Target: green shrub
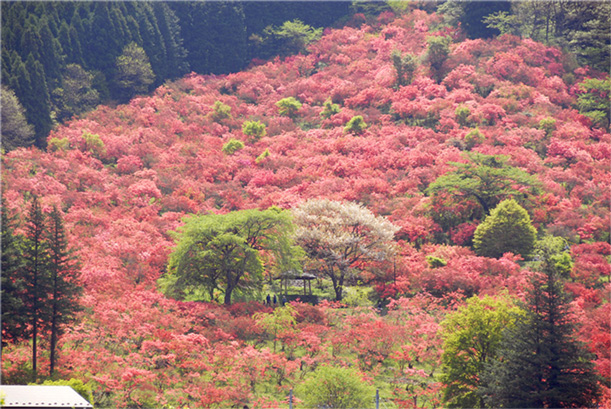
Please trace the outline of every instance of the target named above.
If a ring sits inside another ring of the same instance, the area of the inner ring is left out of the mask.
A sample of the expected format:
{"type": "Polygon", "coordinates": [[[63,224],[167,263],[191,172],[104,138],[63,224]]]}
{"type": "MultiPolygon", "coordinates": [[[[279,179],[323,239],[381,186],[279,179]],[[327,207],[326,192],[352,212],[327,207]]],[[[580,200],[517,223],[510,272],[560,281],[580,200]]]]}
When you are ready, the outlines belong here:
{"type": "Polygon", "coordinates": [[[231,117],[231,107],[225,104],[220,101],[215,101],[213,109],[212,117],[215,121],[219,121],[223,119],[226,119],[231,117]]]}
{"type": "Polygon", "coordinates": [[[68,149],[69,145],[69,140],[66,138],[61,138],[53,137],[49,140],[48,145],[48,150],[53,152],[56,151],[65,151],[68,149]]]}
{"type": "Polygon", "coordinates": [[[467,150],[470,150],[477,145],[478,145],[485,141],[485,136],[478,130],[480,129],[476,127],[476,128],[470,131],[465,137],[465,146],[467,150]]]}
{"type": "Polygon", "coordinates": [[[443,267],[447,265],[447,263],[444,259],[429,255],[430,256],[426,256],[426,259],[428,263],[431,268],[438,268],[443,267]]]}
{"type": "Polygon", "coordinates": [[[481,256],[498,258],[503,256],[504,253],[510,252],[514,254],[518,254],[526,258],[530,255],[534,247],[537,233],[536,229],[532,226],[530,217],[526,210],[519,205],[515,200],[510,199],[502,202],[490,212],[490,214],[475,230],[473,242],[476,253],[481,256]]]}
{"type": "Polygon", "coordinates": [[[258,164],[261,162],[270,155],[269,149],[267,149],[262,153],[255,159],[255,163],[258,164]]]}
{"type": "Polygon", "coordinates": [[[340,112],[340,108],[338,104],[334,104],[331,99],[332,98],[328,98],[323,104],[323,110],[320,114],[323,118],[328,119],[332,116],[340,112]]]}
{"type": "Polygon", "coordinates": [[[556,128],[556,120],[552,118],[545,118],[541,120],[540,119],[538,126],[539,129],[545,131],[547,137],[550,137],[552,133],[556,128]]]}
{"type": "Polygon", "coordinates": [[[101,140],[100,136],[96,134],[91,134],[86,132],[81,136],[85,139],[86,149],[96,156],[98,157],[106,155],[106,150],[104,142],[101,140]]]}
{"type": "Polygon", "coordinates": [[[236,152],[244,148],[244,144],[242,141],[235,139],[231,138],[228,142],[224,144],[221,151],[228,155],[232,155],[236,152]]]}
{"type": "Polygon", "coordinates": [[[321,365],[297,388],[297,396],[303,400],[304,406],[308,408],[325,407],[337,409],[350,408],[362,408],[371,407],[375,396],[375,388],[362,380],[361,374],[354,368],[332,367],[333,366],[321,365]]]}
{"type": "Polygon", "coordinates": [[[246,135],[251,137],[256,140],[266,135],[266,125],[258,121],[245,121],[242,126],[242,132],[246,135]]]}
{"type": "Polygon", "coordinates": [[[353,116],[347,124],[344,129],[344,132],[347,133],[361,134],[367,126],[362,116],[358,115],[359,116],[353,116]]]}
{"type": "Polygon", "coordinates": [[[293,97],[289,97],[279,100],[281,101],[276,102],[276,106],[278,107],[280,115],[285,116],[292,118],[296,116],[297,112],[302,106],[301,102],[293,97]]]}
{"type": "Polygon", "coordinates": [[[458,123],[462,126],[469,126],[468,116],[469,117],[471,113],[471,112],[469,108],[465,106],[461,105],[455,110],[455,115],[458,123]]]}

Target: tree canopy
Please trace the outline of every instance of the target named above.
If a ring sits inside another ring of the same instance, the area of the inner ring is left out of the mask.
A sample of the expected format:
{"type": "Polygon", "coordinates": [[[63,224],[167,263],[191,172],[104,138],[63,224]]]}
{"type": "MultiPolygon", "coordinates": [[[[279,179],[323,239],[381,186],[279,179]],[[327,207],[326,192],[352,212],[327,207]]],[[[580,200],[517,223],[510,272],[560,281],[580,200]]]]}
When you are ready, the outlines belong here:
{"type": "Polygon", "coordinates": [[[265,210],[241,210],[222,215],[212,214],[192,216],[186,219],[185,224],[176,233],[177,244],[169,259],[168,272],[171,283],[169,292],[182,297],[200,288],[207,291],[210,300],[214,299],[214,290],[223,290],[225,304],[231,304],[232,295],[236,290],[260,286],[264,269],[272,269],[274,264],[279,268],[291,268],[293,261],[292,257],[297,254],[290,241],[292,226],[289,213],[276,208],[272,208],[265,210]]]}

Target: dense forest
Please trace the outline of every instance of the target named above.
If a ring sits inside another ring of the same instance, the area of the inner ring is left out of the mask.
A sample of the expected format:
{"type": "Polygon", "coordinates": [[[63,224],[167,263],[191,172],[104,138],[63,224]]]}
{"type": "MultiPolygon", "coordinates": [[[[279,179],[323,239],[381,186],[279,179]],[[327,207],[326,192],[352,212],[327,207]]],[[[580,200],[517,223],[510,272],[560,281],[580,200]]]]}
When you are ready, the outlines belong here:
{"type": "Polygon", "coordinates": [[[2,384],[70,384],[97,407],[289,407],[368,407],[405,408],[465,407],[607,407],[611,401],[611,252],[608,3],[554,2],[454,2],[256,3],[176,2],[2,3],[2,384]]]}

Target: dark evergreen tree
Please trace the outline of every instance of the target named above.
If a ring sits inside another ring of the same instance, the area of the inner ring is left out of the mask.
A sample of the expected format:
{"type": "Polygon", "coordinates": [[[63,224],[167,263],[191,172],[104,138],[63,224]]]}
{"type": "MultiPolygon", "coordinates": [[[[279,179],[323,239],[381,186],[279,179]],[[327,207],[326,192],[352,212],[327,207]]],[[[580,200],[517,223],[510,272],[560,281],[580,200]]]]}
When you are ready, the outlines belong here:
{"type": "Polygon", "coordinates": [[[49,267],[51,299],[49,308],[50,312],[50,375],[52,377],[56,366],[57,346],[59,338],[63,333],[66,325],[74,321],[76,312],[80,309],[78,299],[82,288],[77,283],[79,268],[77,261],[71,249],[69,249],[62,218],[60,211],[55,206],[49,216],[50,222],[47,238],[49,249],[49,267]]]}
{"type": "Polygon", "coordinates": [[[13,215],[9,215],[4,198],[2,198],[1,211],[2,250],[1,255],[1,314],[2,334],[1,338],[2,348],[8,344],[27,339],[27,323],[25,317],[25,305],[23,301],[24,290],[25,288],[23,280],[19,275],[23,266],[23,260],[21,256],[22,237],[14,232],[17,225],[17,218],[13,215]]]}
{"type": "Polygon", "coordinates": [[[26,69],[30,79],[30,88],[22,100],[20,95],[20,100],[23,104],[26,111],[26,117],[29,123],[34,126],[35,134],[35,145],[40,148],[46,148],[46,139],[53,125],[53,121],[51,117],[51,109],[50,96],[42,64],[30,54],[25,64],[26,69]]]}
{"type": "Polygon", "coordinates": [[[28,322],[28,337],[32,339],[32,371],[33,381],[37,380],[37,364],[39,335],[43,333],[49,329],[49,286],[50,282],[48,245],[46,239],[46,219],[36,196],[32,201],[29,213],[26,221],[23,251],[23,259],[24,265],[19,275],[23,281],[25,290],[23,299],[26,310],[24,316],[28,322]]]}
{"type": "Polygon", "coordinates": [[[511,408],[531,408],[596,407],[600,393],[598,378],[594,370],[592,358],[583,344],[575,338],[575,324],[570,318],[568,298],[564,291],[562,278],[570,269],[570,256],[561,249],[556,238],[539,246],[538,253],[540,274],[534,277],[527,299],[524,316],[518,316],[516,326],[507,329],[496,359],[484,371],[482,378],[487,386],[479,389],[488,407],[511,408]]]}

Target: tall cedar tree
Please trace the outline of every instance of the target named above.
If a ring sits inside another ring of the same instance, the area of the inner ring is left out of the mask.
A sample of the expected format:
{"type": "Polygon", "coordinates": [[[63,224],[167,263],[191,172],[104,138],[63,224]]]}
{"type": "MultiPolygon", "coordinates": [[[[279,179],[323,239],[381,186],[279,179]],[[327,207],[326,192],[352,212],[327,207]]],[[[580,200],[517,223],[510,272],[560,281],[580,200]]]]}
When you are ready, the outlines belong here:
{"type": "Polygon", "coordinates": [[[76,284],[79,265],[68,245],[61,213],[55,206],[49,217],[50,219],[49,228],[47,232],[50,263],[49,267],[51,292],[52,297],[50,301],[50,327],[50,376],[52,376],[56,366],[57,344],[59,337],[63,334],[65,325],[73,321],[75,314],[80,308],[78,300],[82,288],[76,284]]]}
{"type": "Polygon", "coordinates": [[[23,260],[21,257],[21,236],[15,233],[16,223],[16,216],[8,214],[5,200],[2,197],[1,214],[1,227],[2,231],[1,242],[2,246],[1,257],[1,314],[2,332],[1,334],[2,348],[11,343],[23,340],[27,338],[26,329],[27,323],[25,319],[25,306],[22,298],[24,291],[24,283],[19,273],[23,265],[23,260]]]}
{"type": "Polygon", "coordinates": [[[496,359],[486,367],[482,376],[484,386],[480,391],[488,407],[521,408],[531,408],[596,407],[600,392],[597,376],[594,371],[592,360],[584,345],[576,339],[575,326],[571,318],[569,300],[565,293],[562,278],[570,269],[570,260],[564,251],[550,251],[554,246],[545,246],[539,249],[541,274],[534,276],[527,300],[524,316],[518,317],[515,327],[509,327],[506,332],[496,359]]]}
{"type": "Polygon", "coordinates": [[[37,359],[39,334],[49,330],[49,286],[50,282],[48,245],[45,239],[45,216],[41,209],[38,198],[34,197],[32,201],[25,227],[25,233],[23,253],[24,265],[21,274],[25,288],[23,300],[26,307],[24,315],[29,323],[28,335],[32,340],[32,374],[34,382],[37,377],[37,359]]]}

